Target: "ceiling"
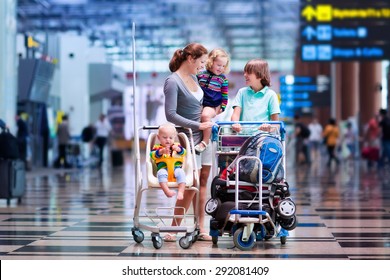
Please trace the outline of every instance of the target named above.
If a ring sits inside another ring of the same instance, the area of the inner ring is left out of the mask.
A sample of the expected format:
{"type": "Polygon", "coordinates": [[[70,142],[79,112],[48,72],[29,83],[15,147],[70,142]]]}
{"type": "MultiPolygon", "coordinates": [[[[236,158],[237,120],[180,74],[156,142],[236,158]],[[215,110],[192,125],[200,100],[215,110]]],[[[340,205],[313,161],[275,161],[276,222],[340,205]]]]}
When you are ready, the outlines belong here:
{"type": "Polygon", "coordinates": [[[18,32],[34,34],[34,32],[58,32],[75,31],[88,37],[93,45],[105,47],[110,61],[130,60],[132,56],[132,24],[135,23],[136,55],[138,60],[169,60],[175,49],[181,48],[190,42],[200,42],[210,49],[214,47],[223,47],[231,53],[232,61],[236,60],[245,61],[254,57],[258,57],[281,62],[293,60],[297,46],[299,23],[299,0],[194,0],[110,0],[18,0],[17,15],[17,24],[18,32]]]}

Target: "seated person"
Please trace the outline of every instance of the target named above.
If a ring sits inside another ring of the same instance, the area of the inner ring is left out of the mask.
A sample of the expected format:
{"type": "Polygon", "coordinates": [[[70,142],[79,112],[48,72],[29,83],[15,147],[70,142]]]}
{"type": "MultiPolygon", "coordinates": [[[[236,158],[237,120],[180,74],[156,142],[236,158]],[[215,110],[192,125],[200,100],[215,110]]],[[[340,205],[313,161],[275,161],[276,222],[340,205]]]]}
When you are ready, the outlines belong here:
{"type": "Polygon", "coordinates": [[[160,143],[153,146],[150,156],[155,161],[157,168],[157,177],[160,185],[166,196],[170,197],[174,196],[175,192],[169,189],[167,182],[175,178],[178,185],[178,189],[177,200],[182,200],[185,187],[186,176],[183,168],[184,157],[187,151],[178,143],[174,142],[177,135],[176,127],[171,123],[167,123],[159,126],[157,137],[160,143]]]}

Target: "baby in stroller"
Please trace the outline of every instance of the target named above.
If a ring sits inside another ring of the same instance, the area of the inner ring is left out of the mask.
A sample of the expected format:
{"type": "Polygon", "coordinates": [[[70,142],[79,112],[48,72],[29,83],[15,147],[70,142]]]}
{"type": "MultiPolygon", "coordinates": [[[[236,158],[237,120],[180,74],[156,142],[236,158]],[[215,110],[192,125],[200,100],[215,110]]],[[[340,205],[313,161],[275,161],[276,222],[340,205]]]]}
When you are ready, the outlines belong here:
{"type": "Polygon", "coordinates": [[[218,237],[226,233],[233,236],[235,246],[245,251],[253,247],[256,240],[269,239],[275,235],[280,237],[281,243],[285,243],[288,232],[296,227],[297,222],[295,214],[296,208],[295,203],[291,200],[289,186],[285,178],[284,165],[285,167],[284,126],[281,121],[280,135],[275,135],[265,132],[261,132],[253,136],[244,137],[240,136],[243,142],[239,143],[237,135],[227,135],[224,125],[231,125],[230,121],[223,123],[218,123],[219,127],[216,138],[217,139],[216,152],[217,157],[224,156],[235,156],[234,160],[213,179],[211,187],[211,197],[206,204],[205,212],[212,216],[210,223],[210,234],[215,245],[218,241],[218,237]],[[239,150],[234,153],[231,142],[239,150]]]}
{"type": "Polygon", "coordinates": [[[160,186],[167,197],[171,197],[175,195],[174,191],[170,190],[167,183],[176,179],[178,186],[177,200],[182,200],[185,187],[186,175],[182,167],[183,167],[184,158],[187,150],[178,143],[174,142],[177,135],[176,127],[171,123],[167,123],[159,126],[157,137],[160,143],[154,145],[150,153],[151,158],[154,160],[157,167],[157,176],[160,186]]]}

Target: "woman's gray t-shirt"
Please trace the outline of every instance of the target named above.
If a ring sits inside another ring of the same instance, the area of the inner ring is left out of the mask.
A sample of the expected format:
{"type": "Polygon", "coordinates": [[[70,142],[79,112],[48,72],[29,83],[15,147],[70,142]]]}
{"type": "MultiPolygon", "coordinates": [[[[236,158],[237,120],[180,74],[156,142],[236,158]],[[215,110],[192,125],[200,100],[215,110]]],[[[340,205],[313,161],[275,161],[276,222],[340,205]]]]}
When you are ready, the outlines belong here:
{"type": "MultiPolygon", "coordinates": [[[[173,73],[166,78],[164,86],[165,102],[165,114],[168,121],[176,125],[192,129],[193,135],[194,145],[198,144],[202,139],[202,133],[199,128],[201,117],[202,105],[202,101],[197,100],[191,92],[187,88],[181,79],[176,73],[173,73]]],[[[198,82],[195,76],[192,77],[198,84],[198,82]]]]}

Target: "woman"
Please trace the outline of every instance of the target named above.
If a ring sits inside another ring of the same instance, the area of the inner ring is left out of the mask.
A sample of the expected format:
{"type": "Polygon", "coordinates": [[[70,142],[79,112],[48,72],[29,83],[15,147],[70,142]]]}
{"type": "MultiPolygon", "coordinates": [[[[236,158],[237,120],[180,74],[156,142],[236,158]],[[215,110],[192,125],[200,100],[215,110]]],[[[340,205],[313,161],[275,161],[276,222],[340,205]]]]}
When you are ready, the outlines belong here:
{"type": "MultiPolygon", "coordinates": [[[[192,129],[194,144],[199,144],[202,139],[202,131],[213,126],[213,122],[205,122],[201,123],[201,117],[203,92],[198,83],[196,74],[204,69],[205,64],[207,60],[207,49],[199,43],[192,43],[181,49],[176,50],[169,64],[169,68],[172,73],[166,80],[164,85],[165,103],[165,113],[168,121],[180,126],[192,129]]],[[[197,240],[211,240],[204,227],[204,220],[205,216],[204,209],[207,191],[206,186],[210,171],[212,162],[211,148],[209,145],[202,154],[196,156],[198,169],[200,166],[200,172],[199,209],[194,209],[196,214],[198,211],[199,219],[200,234],[197,240]]],[[[194,191],[185,191],[183,200],[178,200],[175,205],[187,211],[192,201],[194,201],[193,205],[196,206],[195,200],[194,191]]],[[[176,241],[175,235],[167,234],[164,239],[167,241],[176,241]]],[[[181,219],[174,219],[172,226],[180,225],[181,219]]],[[[176,208],[175,215],[184,215],[180,209],[176,208]]]]}
{"type": "Polygon", "coordinates": [[[336,124],[336,120],[334,118],[330,118],[323,132],[323,137],[326,138],[326,143],[328,154],[328,159],[327,166],[330,167],[331,165],[332,160],[334,160],[338,166],[340,160],[336,157],[335,152],[338,141],[339,135],[339,130],[336,124]]]}

